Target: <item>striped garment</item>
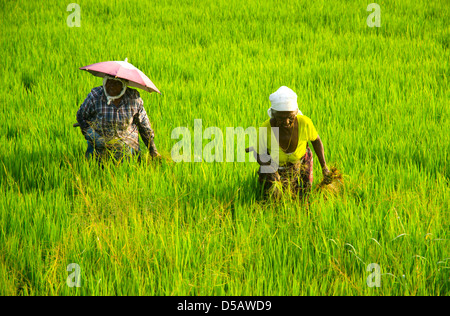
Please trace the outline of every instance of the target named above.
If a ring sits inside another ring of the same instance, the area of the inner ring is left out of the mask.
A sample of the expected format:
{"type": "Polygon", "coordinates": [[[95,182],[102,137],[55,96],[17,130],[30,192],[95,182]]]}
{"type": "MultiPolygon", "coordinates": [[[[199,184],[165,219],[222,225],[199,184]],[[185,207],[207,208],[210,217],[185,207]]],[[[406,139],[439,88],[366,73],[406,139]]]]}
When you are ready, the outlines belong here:
{"type": "Polygon", "coordinates": [[[138,152],[140,151],[139,144],[139,133],[146,147],[149,148],[150,154],[156,153],[157,149],[153,141],[154,135],[149,119],[143,105],[143,101],[138,91],[128,87],[117,108],[112,101],[108,106],[103,86],[99,86],[92,89],[83,103],[80,107],[77,113],[77,120],[86,139],[89,140],[86,134],[87,130],[91,128],[103,138],[106,144],[106,148],[112,150],[120,150],[126,147],[131,148],[138,152]]]}

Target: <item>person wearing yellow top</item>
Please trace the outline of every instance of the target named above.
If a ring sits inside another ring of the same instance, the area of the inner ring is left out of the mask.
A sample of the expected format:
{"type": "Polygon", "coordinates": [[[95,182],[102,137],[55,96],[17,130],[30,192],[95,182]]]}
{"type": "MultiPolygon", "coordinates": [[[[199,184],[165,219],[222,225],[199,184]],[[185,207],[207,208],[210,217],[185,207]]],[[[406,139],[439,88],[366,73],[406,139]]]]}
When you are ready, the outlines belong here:
{"type": "Polygon", "coordinates": [[[259,171],[259,182],[263,184],[265,193],[279,197],[282,189],[276,183],[280,183],[282,188],[290,188],[294,194],[298,194],[302,197],[310,193],[313,180],[313,156],[307,142],[311,142],[321,165],[324,178],[329,181],[330,173],[325,160],[323,144],[310,118],[306,117],[298,110],[296,93],[287,87],[283,86],[270,96],[271,106],[268,111],[269,119],[262,124],[258,138],[257,148],[251,147],[246,149],[247,153],[253,151],[260,166],[259,171]]]}

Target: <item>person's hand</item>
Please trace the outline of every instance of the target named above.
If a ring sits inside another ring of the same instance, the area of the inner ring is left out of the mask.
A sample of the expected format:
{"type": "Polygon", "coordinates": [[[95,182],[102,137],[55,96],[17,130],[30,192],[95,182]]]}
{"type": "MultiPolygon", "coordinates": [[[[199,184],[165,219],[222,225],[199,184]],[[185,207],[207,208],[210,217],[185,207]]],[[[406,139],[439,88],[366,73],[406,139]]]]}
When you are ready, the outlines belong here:
{"type": "Polygon", "coordinates": [[[152,160],[161,160],[162,158],[161,154],[158,153],[160,152],[154,151],[152,152],[150,152],[150,157],[151,155],[152,160]]]}
{"type": "Polygon", "coordinates": [[[323,169],[322,167],[322,172],[324,180],[324,181],[326,184],[330,184],[332,181],[332,174],[326,165],[323,169]]]}
{"type": "Polygon", "coordinates": [[[255,160],[261,165],[259,153],[258,155],[257,151],[253,148],[255,147],[249,147],[245,149],[245,152],[248,153],[253,153],[255,160]]]}

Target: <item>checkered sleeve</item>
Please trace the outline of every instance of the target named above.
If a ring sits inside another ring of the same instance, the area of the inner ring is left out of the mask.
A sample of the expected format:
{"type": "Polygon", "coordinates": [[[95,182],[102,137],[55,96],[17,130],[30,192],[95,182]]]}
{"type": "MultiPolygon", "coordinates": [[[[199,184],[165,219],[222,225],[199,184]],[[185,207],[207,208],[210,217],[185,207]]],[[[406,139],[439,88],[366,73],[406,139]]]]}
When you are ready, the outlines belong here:
{"type": "Polygon", "coordinates": [[[154,143],[154,139],[155,135],[150,123],[147,113],[143,105],[143,100],[139,95],[138,100],[138,112],[136,116],[137,120],[136,124],[138,127],[139,133],[145,145],[149,150],[151,154],[158,152],[154,143]]]}
{"type": "Polygon", "coordinates": [[[88,122],[88,121],[92,120],[94,113],[94,106],[93,99],[94,97],[92,93],[89,93],[77,112],[77,113],[76,117],[81,129],[82,134],[85,136],[86,132],[90,126],[88,122]]]}

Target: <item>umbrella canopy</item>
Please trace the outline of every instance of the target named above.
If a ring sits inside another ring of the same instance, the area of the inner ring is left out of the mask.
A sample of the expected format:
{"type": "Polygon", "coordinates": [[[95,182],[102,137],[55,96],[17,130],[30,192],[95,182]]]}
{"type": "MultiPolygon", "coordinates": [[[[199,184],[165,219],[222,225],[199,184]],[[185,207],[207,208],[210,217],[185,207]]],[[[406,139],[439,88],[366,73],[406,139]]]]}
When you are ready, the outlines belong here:
{"type": "Polygon", "coordinates": [[[139,88],[149,92],[156,92],[161,94],[157,87],[153,83],[144,73],[133,65],[128,62],[126,57],[125,61],[111,61],[101,62],[93,64],[79,68],[79,69],[88,71],[95,76],[99,77],[103,77],[106,75],[115,76],[113,77],[124,79],[129,81],[128,86],[133,87],[139,88]]]}

